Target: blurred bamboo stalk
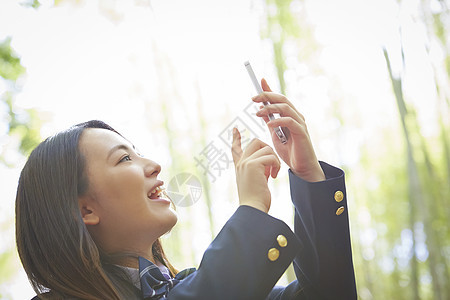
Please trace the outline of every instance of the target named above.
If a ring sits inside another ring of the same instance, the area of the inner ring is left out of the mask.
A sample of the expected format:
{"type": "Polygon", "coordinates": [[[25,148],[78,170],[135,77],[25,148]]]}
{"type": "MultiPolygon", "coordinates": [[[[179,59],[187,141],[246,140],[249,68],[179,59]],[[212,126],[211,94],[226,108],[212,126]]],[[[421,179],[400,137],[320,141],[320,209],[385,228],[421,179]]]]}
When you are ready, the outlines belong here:
{"type": "Polygon", "coordinates": [[[411,269],[411,286],[415,300],[419,300],[420,298],[419,290],[418,271],[416,251],[415,236],[416,208],[422,193],[420,186],[419,178],[413,155],[413,148],[411,144],[410,137],[406,121],[407,109],[403,99],[402,82],[400,78],[395,78],[392,72],[390,60],[386,49],[383,49],[385,59],[392,84],[394,93],[396,99],[406,145],[407,155],[408,178],[409,180],[408,188],[409,204],[409,225],[412,232],[413,242],[411,252],[412,257],[410,261],[411,269]]]}
{"type": "MultiPolygon", "coordinates": [[[[450,299],[450,272],[448,262],[448,256],[443,249],[449,246],[450,233],[448,230],[448,223],[450,220],[450,148],[448,138],[450,123],[450,39],[448,31],[450,13],[447,1],[439,1],[433,5],[430,0],[421,0],[421,7],[425,27],[427,31],[427,38],[441,49],[443,54],[443,64],[429,59],[434,75],[434,79],[437,96],[438,117],[437,118],[440,131],[440,140],[442,147],[442,162],[439,163],[444,165],[444,178],[441,179],[430,161],[423,136],[421,140],[421,148],[427,164],[428,176],[425,176],[428,185],[432,187],[434,202],[431,206],[433,215],[436,216],[434,223],[439,225],[434,227],[436,235],[439,264],[441,271],[441,279],[443,298],[450,299]]],[[[426,50],[430,58],[431,56],[431,46],[427,45],[426,50]]]]}
{"type": "MultiPolygon", "coordinates": [[[[442,158],[445,166],[446,174],[447,187],[439,190],[443,194],[442,198],[446,213],[447,220],[450,220],[450,187],[450,145],[448,140],[450,121],[450,44],[448,32],[445,22],[450,18],[449,9],[445,1],[440,1],[441,8],[441,12],[431,12],[430,8],[431,4],[429,0],[422,0],[421,7],[423,13],[424,22],[426,26],[428,39],[434,41],[439,44],[444,54],[444,64],[437,65],[430,59],[430,64],[433,70],[435,82],[435,86],[438,99],[438,118],[441,135],[441,142],[443,146],[443,154],[442,158]]],[[[450,295],[450,285],[447,285],[447,294],[450,295]]],[[[430,56],[430,47],[426,47],[427,54],[430,56]]]]}
{"type": "MultiPolygon", "coordinates": [[[[427,260],[430,273],[432,278],[433,294],[434,299],[447,299],[445,289],[448,282],[448,267],[440,252],[442,248],[439,237],[439,232],[436,232],[434,224],[436,223],[435,218],[439,219],[439,213],[436,208],[440,206],[439,183],[435,175],[434,169],[431,163],[425,143],[420,133],[419,125],[413,109],[407,109],[403,94],[401,77],[397,78],[393,75],[387,50],[383,49],[389,74],[393,87],[405,140],[407,153],[409,186],[410,208],[410,225],[415,237],[415,226],[416,222],[423,222],[426,235],[426,244],[429,255],[427,260]],[[417,160],[420,154],[424,165],[422,169],[417,160]],[[421,215],[416,215],[417,207],[421,209],[421,215]],[[416,141],[417,145],[412,142],[412,140],[416,141]]],[[[419,288],[416,249],[413,247],[413,255],[411,260],[412,278],[412,287],[415,292],[415,299],[419,299],[419,288]]]]}

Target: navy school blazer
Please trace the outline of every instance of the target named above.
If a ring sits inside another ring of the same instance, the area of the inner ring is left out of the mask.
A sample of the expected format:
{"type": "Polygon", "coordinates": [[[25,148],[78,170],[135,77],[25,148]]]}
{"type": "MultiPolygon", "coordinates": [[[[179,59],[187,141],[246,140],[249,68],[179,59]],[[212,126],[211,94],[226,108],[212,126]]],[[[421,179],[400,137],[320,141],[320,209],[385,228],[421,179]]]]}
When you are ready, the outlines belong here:
{"type": "Polygon", "coordinates": [[[197,271],[178,283],[169,293],[169,299],[319,299],[336,299],[351,300],[357,297],[351,249],[344,171],[320,161],[320,163],[327,179],[322,182],[312,183],[304,181],[289,170],[290,191],[293,204],[295,208],[294,233],[286,223],[252,207],[240,206],[207,249],[197,271]],[[274,286],[292,261],[297,279],[285,287],[274,286]]]}
{"type": "Polygon", "coordinates": [[[240,206],[227,222],[205,252],[197,271],[180,281],[168,294],[168,299],[248,300],[257,299],[333,299],[352,300],[357,298],[350,239],[346,191],[343,171],[321,161],[320,163],[326,177],[325,181],[314,183],[304,181],[289,170],[289,177],[291,196],[295,210],[294,233],[286,223],[250,206],[240,206]],[[274,286],[292,262],[297,279],[285,287],[274,286]]]}

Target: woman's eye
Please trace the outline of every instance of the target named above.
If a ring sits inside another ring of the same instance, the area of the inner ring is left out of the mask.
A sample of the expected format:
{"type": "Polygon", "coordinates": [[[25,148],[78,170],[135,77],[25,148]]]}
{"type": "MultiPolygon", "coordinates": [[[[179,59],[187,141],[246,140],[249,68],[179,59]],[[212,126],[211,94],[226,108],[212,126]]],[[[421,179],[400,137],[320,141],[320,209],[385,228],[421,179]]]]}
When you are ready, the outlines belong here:
{"type": "Polygon", "coordinates": [[[128,155],[124,156],[124,157],[120,159],[119,163],[121,163],[125,161],[131,161],[131,159],[130,155],[128,155]]]}

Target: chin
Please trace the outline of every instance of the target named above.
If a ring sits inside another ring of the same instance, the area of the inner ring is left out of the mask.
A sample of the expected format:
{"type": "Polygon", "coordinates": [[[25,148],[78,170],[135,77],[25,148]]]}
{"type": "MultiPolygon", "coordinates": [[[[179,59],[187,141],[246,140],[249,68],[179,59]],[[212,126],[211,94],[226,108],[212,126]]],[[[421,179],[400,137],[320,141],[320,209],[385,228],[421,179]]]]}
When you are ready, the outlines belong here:
{"type": "Polygon", "coordinates": [[[176,224],[178,220],[178,217],[176,212],[174,210],[173,213],[173,222],[170,229],[172,229],[176,224]]]}
{"type": "Polygon", "coordinates": [[[176,224],[178,220],[178,218],[177,214],[174,210],[170,209],[171,210],[171,214],[168,216],[167,217],[167,227],[168,227],[167,231],[170,231],[176,224]]]}
{"type": "Polygon", "coordinates": [[[171,218],[171,223],[168,223],[168,225],[166,229],[166,230],[163,235],[169,234],[173,228],[176,224],[178,219],[176,213],[174,213],[173,217],[173,221],[171,218]]]}

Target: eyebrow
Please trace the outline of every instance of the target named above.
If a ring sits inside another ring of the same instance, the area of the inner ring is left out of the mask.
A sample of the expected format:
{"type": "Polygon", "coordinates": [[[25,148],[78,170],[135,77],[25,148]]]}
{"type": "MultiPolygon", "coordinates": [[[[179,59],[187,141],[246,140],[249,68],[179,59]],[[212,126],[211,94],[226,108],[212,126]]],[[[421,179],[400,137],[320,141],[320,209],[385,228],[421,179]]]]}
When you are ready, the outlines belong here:
{"type": "MultiPolygon", "coordinates": [[[[107,160],[108,160],[113,153],[118,150],[127,150],[127,151],[131,150],[130,147],[124,144],[121,144],[117,145],[110,149],[109,153],[108,151],[107,160]]],[[[135,146],[133,145],[132,144],[133,150],[135,150],[135,146]]]]}

